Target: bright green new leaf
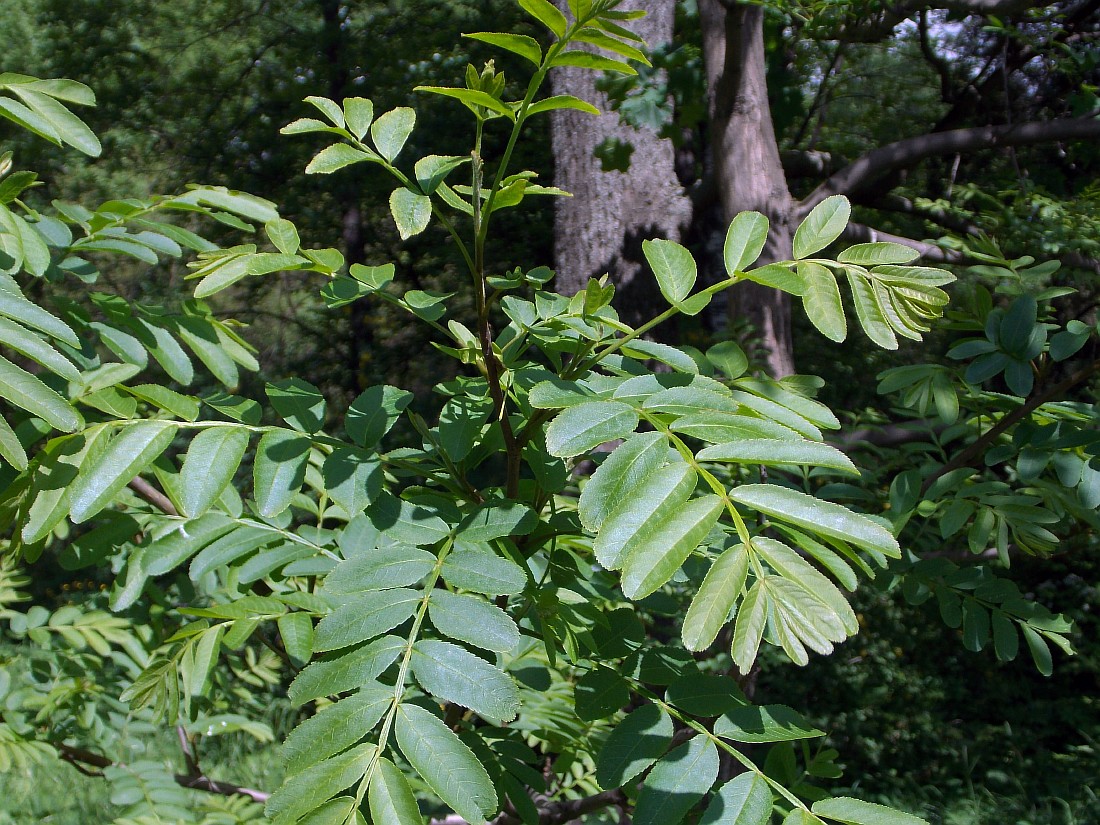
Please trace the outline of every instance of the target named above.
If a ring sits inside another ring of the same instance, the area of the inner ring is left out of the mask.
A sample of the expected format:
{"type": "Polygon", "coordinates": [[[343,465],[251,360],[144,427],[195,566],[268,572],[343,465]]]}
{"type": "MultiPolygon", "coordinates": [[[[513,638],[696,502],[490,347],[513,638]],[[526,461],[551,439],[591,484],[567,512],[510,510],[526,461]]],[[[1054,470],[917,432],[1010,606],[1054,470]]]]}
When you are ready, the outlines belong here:
{"type": "Polygon", "coordinates": [[[866,516],[854,512],[840,505],[813,497],[797,491],[769,484],[747,484],[735,489],[729,494],[732,499],[753,509],[812,532],[851,543],[893,558],[901,558],[900,546],[888,530],[866,516]]]}
{"type": "Polygon", "coordinates": [[[82,426],[83,418],[68,402],[37,378],[4,358],[0,357],[0,384],[3,388],[3,396],[9,403],[43,419],[54,428],[68,432],[74,432],[82,426]]]}
{"type": "Polygon", "coordinates": [[[568,24],[563,14],[548,0],[518,0],[521,7],[537,20],[542,23],[554,33],[558,38],[562,38],[566,32],[568,24]]]}
{"type": "Polygon", "coordinates": [[[549,64],[554,67],[563,66],[570,66],[604,72],[610,72],[625,75],[636,75],[637,71],[627,63],[605,57],[588,51],[572,50],[561,51],[549,64]]]}
{"type": "Polygon", "coordinates": [[[532,104],[527,111],[528,117],[545,112],[566,109],[575,110],[598,116],[601,112],[596,107],[585,101],[570,95],[555,95],[544,99],[532,104]]]}
{"type": "Polygon", "coordinates": [[[343,112],[346,126],[353,136],[362,141],[366,135],[373,120],[374,111],[372,100],[358,97],[351,97],[343,100],[343,112]]]}
{"type": "Polygon", "coordinates": [[[405,776],[398,767],[385,758],[379,758],[368,791],[368,801],[372,820],[376,823],[386,823],[390,825],[422,825],[423,821],[414,795],[405,776]]]}
{"type": "Polygon", "coordinates": [[[0,343],[13,349],[65,379],[72,381],[79,380],[80,374],[76,367],[65,357],[41,338],[19,325],[0,317],[0,343]]]}
{"type": "Polygon", "coordinates": [[[295,706],[299,706],[311,700],[352,690],[357,690],[369,684],[389,667],[407,647],[406,640],[396,636],[385,636],[350,652],[344,651],[312,662],[295,677],[288,690],[288,697],[295,706]]]}
{"type": "Polygon", "coordinates": [[[428,195],[434,193],[450,172],[462,165],[471,161],[471,156],[449,156],[429,155],[417,160],[414,169],[415,177],[423,192],[428,195]]]}
{"type": "Polygon", "coordinates": [[[295,727],[287,736],[282,749],[287,775],[292,776],[311,765],[328,758],[353,745],[369,733],[388,707],[394,702],[394,690],[372,683],[352,695],[322,710],[295,727]]]}
{"type": "Polygon", "coordinates": [[[141,421],[125,427],[93,462],[81,468],[81,473],[73,486],[70,508],[70,516],[74,523],[81,523],[95,515],[112,501],[117,494],[136,476],[146,469],[171,443],[176,433],[176,424],[164,421],[141,421]]]}
{"type": "Polygon", "coordinates": [[[773,798],[768,784],[759,773],[752,771],[745,771],[718,789],[700,820],[698,825],[768,825],[771,821],[773,798]]]}
{"type": "Polygon", "coordinates": [[[184,458],[180,475],[180,504],[185,514],[193,518],[201,515],[212,506],[232,480],[249,445],[250,433],[246,428],[228,427],[213,427],[200,431],[193,440],[184,458]]]}
{"type": "Polygon", "coordinates": [[[299,491],[304,481],[311,443],[309,438],[298,433],[286,430],[271,430],[263,435],[257,446],[254,468],[254,495],[259,513],[266,518],[272,518],[285,510],[299,491]]]}
{"type": "Polygon", "coordinates": [[[336,794],[356,782],[365,772],[377,749],[376,745],[365,743],[346,753],[323,761],[289,778],[267,801],[265,812],[275,825],[293,825],[302,817],[320,806],[336,794]]]}
{"type": "Polygon", "coordinates": [[[653,471],[609,512],[592,546],[597,559],[606,569],[619,569],[634,550],[643,545],[686,503],[697,482],[696,474],[687,463],[677,462],[653,471]]]}
{"type": "Polygon", "coordinates": [[[758,706],[750,705],[736,708],[719,718],[715,723],[713,732],[716,736],[738,742],[753,743],[792,741],[823,736],[824,732],[813,727],[798,713],[788,706],[775,704],[758,706]]]}
{"type": "Polygon", "coordinates": [[[529,36],[503,33],[496,33],[480,32],[464,34],[463,36],[472,39],[487,43],[509,51],[522,57],[539,67],[542,61],[542,50],[537,41],[529,36]]]}
{"type": "Polygon", "coordinates": [[[578,514],[585,528],[594,532],[598,531],[609,513],[631,494],[632,489],[668,460],[670,447],[667,437],[655,432],[635,434],[629,437],[603,462],[583,488],[579,501],[578,514]]]}
{"type": "Polygon", "coordinates": [[[642,245],[644,255],[655,275],[662,295],[674,306],[679,306],[689,295],[697,279],[697,265],[689,251],[679,244],[667,240],[657,239],[644,241],[642,245]]]}
{"type": "Polygon", "coordinates": [[[863,275],[846,270],[847,279],[852,292],[854,307],[860,324],[869,338],[879,346],[889,350],[896,350],[898,346],[897,338],[884,311],[873,286],[863,275]]]}
{"type": "Polygon", "coordinates": [[[480,822],[496,813],[498,806],[497,797],[492,780],[473,752],[438,717],[416,705],[403,704],[397,710],[395,731],[398,744],[406,759],[440,799],[468,822],[480,822]]]}
{"type": "Polygon", "coordinates": [[[800,555],[789,547],[770,538],[760,536],[752,538],[752,546],[766,562],[779,574],[800,586],[804,592],[823,604],[838,617],[844,630],[850,635],[858,632],[858,623],[855,615],[847,601],[837,587],[800,555]]]}
{"type": "Polygon", "coordinates": [[[841,195],[835,195],[826,198],[815,206],[796,231],[793,240],[793,254],[796,259],[805,258],[823,249],[840,237],[850,218],[851,208],[847,198],[841,195]]]}
{"type": "Polygon", "coordinates": [[[432,594],[429,604],[429,615],[432,623],[441,634],[489,651],[504,653],[514,649],[521,639],[520,631],[511,617],[498,607],[472,595],[452,593],[438,588],[432,594]]]}
{"type": "Polygon", "coordinates": [[[407,589],[391,589],[382,591],[372,591],[358,595],[323,618],[315,628],[314,650],[320,652],[335,650],[367,641],[400,625],[412,616],[422,596],[419,592],[407,589]]]}
{"type": "Polygon", "coordinates": [[[715,560],[691,602],[683,623],[682,636],[685,647],[693,651],[703,651],[713,642],[722,626],[726,623],[747,579],[749,555],[744,546],[739,544],[727,550],[715,560]]]}
{"type": "Polygon", "coordinates": [[[625,437],[634,431],[639,422],[639,416],[632,408],[622,403],[610,401],[594,401],[567,408],[552,421],[546,432],[547,451],[552,455],[564,458],[580,455],[606,442],[625,437]]]}
{"type": "Polygon", "coordinates": [[[447,642],[431,640],[420,640],[415,644],[411,661],[411,668],[415,677],[425,691],[441,700],[451,702],[468,708],[494,724],[502,725],[516,718],[520,705],[519,691],[511,678],[498,668],[461,647],[447,642]]]}
{"type": "Polygon", "coordinates": [[[338,594],[355,593],[409,586],[417,583],[431,572],[436,562],[436,557],[432,554],[414,547],[403,545],[393,545],[374,549],[364,549],[355,556],[338,564],[325,578],[325,591],[338,594]]]}
{"type": "Polygon", "coordinates": [[[338,143],[325,148],[318,152],[305,169],[306,174],[331,174],[347,166],[364,161],[376,160],[375,156],[344,143],[338,143]]]}
{"type": "Polygon", "coordinates": [[[304,99],[324,114],[329,121],[337,128],[344,128],[346,124],[345,122],[342,108],[332,100],[319,96],[308,96],[304,99]]]}
{"type": "Polygon", "coordinates": [[[645,598],[667,582],[706,537],[717,522],[723,508],[722,499],[714,495],[708,495],[688,502],[669,514],[661,523],[638,533],[622,547],[622,586],[624,594],[631,599],[645,598]]]}
{"type": "Polygon", "coordinates": [[[388,161],[393,161],[404,146],[415,124],[416,116],[413,109],[406,107],[398,107],[379,116],[371,125],[370,130],[372,139],[380,155],[388,161]]]}
{"type": "Polygon", "coordinates": [[[668,753],[654,767],[646,778],[634,809],[632,819],[635,825],[677,825],[683,818],[710,789],[718,775],[719,759],[717,747],[709,737],[699,735],[668,753]]]}
{"type": "Polygon", "coordinates": [[[803,261],[798,263],[797,269],[804,283],[802,298],[803,306],[808,318],[821,333],[833,341],[842,342],[846,339],[847,329],[839,287],[835,277],[829,269],[815,262],[803,261]]]}
{"type": "Polygon", "coordinates": [[[392,192],[389,201],[391,214],[395,222],[401,239],[405,240],[422,232],[427,228],[432,212],[430,197],[412,191],[404,187],[400,187],[392,192]]]}
{"type": "Polygon", "coordinates": [[[723,254],[727,274],[732,275],[743,271],[759,258],[767,239],[769,228],[768,219],[759,212],[749,211],[738,214],[730,224],[724,243],[723,254]]]}
{"type": "Polygon", "coordinates": [[[629,714],[613,728],[596,759],[596,778],[602,788],[611,789],[625,785],[654,763],[663,754],[671,741],[674,731],[672,720],[664,710],[654,705],[644,705],[629,714]]]}
{"type": "Polygon", "coordinates": [[[927,825],[927,820],[880,805],[846,797],[839,797],[816,801],[811,810],[817,815],[849,825],[927,825]]]}

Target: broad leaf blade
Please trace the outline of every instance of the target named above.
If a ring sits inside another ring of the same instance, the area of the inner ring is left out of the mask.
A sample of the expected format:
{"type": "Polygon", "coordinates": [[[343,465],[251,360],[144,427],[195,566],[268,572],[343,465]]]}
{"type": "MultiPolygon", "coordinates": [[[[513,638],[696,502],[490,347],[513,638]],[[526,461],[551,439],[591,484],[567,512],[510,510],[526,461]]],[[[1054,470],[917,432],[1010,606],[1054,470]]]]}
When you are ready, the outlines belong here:
{"type": "Polygon", "coordinates": [[[494,724],[503,725],[516,717],[520,704],[518,689],[510,677],[498,668],[457,645],[442,641],[422,640],[414,645],[411,667],[416,679],[426,691],[437,698],[468,708],[494,724]]]}
{"type": "Polygon", "coordinates": [[[398,767],[385,758],[380,758],[378,762],[368,790],[368,801],[372,820],[376,823],[387,823],[387,825],[422,825],[423,820],[408,781],[398,767]]]}
{"type": "Polygon", "coordinates": [[[839,237],[847,225],[852,210],[847,199],[841,195],[834,195],[825,199],[815,206],[796,231],[793,241],[793,254],[796,259],[804,258],[823,249],[839,237]]]}
{"type": "Polygon", "coordinates": [[[110,442],[107,448],[94,462],[83,468],[73,488],[70,515],[74,523],[81,523],[95,515],[113,499],[117,493],[146,468],[171,444],[176,432],[176,426],[173,422],[155,421],[142,421],[128,426],[110,442]]]}
{"type": "Polygon", "coordinates": [[[730,224],[725,240],[723,254],[727,274],[731,276],[751,266],[759,257],[767,240],[769,225],[768,219],[759,212],[750,211],[738,214],[730,224]]]}
{"type": "Polygon", "coordinates": [[[815,802],[811,809],[815,814],[850,825],[927,825],[927,820],[880,805],[846,797],[838,797],[815,802]]]}
{"type": "Polygon", "coordinates": [[[688,297],[697,278],[697,266],[694,259],[686,248],[672,241],[657,239],[644,241],[642,246],[644,255],[652,268],[662,294],[673,306],[679,306],[688,297]]]}
{"type": "Polygon", "coordinates": [[[580,455],[606,442],[629,435],[638,425],[639,417],[636,411],[628,405],[611,401],[594,401],[567,408],[552,421],[546,432],[547,451],[552,455],[564,458],[580,455]]]}
{"type": "Polygon", "coordinates": [[[708,736],[698,735],[686,743],[671,751],[656,764],[644,781],[633,815],[634,825],[676,825],[710,789],[718,775],[719,759],[717,747],[708,736]]]}
{"type": "Polygon", "coordinates": [[[614,728],[598,755],[596,761],[596,778],[602,788],[611,789],[625,785],[654,763],[665,751],[672,739],[674,731],[672,720],[664,710],[654,705],[645,705],[633,711],[614,728]]]}
{"type": "Polygon", "coordinates": [[[746,771],[720,787],[714,796],[698,825],[768,825],[771,821],[773,798],[767,783],[760,774],[754,771],[746,771]]]}
{"type": "Polygon", "coordinates": [[[682,636],[685,647],[693,651],[703,651],[713,642],[721,628],[726,622],[747,580],[749,557],[744,545],[739,544],[725,551],[712,565],[690,605],[684,620],[682,636]]]}
{"type": "Polygon", "coordinates": [[[249,443],[250,433],[247,429],[234,427],[212,427],[200,432],[193,440],[184,458],[180,476],[180,503],[184,513],[193,518],[204,514],[221,495],[235,475],[249,443]]]}
{"type": "Polygon", "coordinates": [[[303,484],[311,443],[309,438],[298,433],[285,430],[271,430],[262,436],[257,447],[254,468],[254,495],[258,511],[263,517],[270,518],[276,516],[287,508],[303,484]]]}

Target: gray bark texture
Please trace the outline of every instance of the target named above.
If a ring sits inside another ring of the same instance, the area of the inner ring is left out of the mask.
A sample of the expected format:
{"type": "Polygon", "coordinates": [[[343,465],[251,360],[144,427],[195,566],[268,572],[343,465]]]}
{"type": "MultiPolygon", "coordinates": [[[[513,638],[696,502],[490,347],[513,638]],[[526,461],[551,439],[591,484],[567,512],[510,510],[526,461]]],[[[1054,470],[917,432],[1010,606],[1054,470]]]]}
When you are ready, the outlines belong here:
{"type": "MultiPolygon", "coordinates": [[[[628,324],[646,320],[667,307],[643,258],[641,242],[652,237],[679,240],[692,215],[692,206],[675,174],[673,145],[652,131],[624,124],[610,108],[606,96],[595,88],[599,73],[570,67],[552,70],[553,94],[571,94],[593,103],[603,113],[599,118],[569,109],[552,112],[551,128],[555,165],[555,184],[575,196],[557,200],[555,219],[555,263],[558,291],[571,295],[584,288],[589,278],[609,274],[617,289],[615,304],[628,324]],[[628,141],[634,148],[628,172],[604,172],[594,151],[608,137],[628,141]]],[[[672,40],[675,0],[627,0],[621,9],[645,8],[647,16],[631,26],[652,48],[672,40]]],[[[556,5],[566,12],[566,0],[556,0],[556,5]]]]}
{"type": "MultiPolygon", "coordinates": [[[[741,211],[754,210],[767,216],[772,228],[759,264],[791,258],[791,218],[793,203],[780,159],[768,101],[763,33],[764,9],[757,6],[724,4],[721,0],[699,0],[703,37],[703,51],[707,80],[711,143],[714,168],[726,225],[741,211]]],[[[731,289],[730,308],[732,319],[746,319],[751,322],[765,350],[764,357],[768,372],[777,378],[794,373],[789,297],[782,293],[748,282],[731,289]]]]}

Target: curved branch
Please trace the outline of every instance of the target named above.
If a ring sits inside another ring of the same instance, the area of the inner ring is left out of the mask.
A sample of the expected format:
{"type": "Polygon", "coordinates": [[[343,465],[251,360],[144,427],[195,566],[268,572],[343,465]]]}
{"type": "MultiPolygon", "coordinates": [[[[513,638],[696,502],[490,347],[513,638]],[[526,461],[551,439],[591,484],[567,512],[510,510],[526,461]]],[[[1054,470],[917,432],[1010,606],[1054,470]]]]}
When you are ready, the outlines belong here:
{"type": "Polygon", "coordinates": [[[973,152],[1001,146],[1018,146],[1062,140],[1100,138],[1100,120],[1090,117],[1029,122],[1020,124],[967,128],[927,134],[901,140],[873,150],[830,177],[798,205],[799,213],[804,214],[825,198],[837,194],[851,195],[867,187],[881,176],[896,170],[912,166],[931,156],[973,152]]]}

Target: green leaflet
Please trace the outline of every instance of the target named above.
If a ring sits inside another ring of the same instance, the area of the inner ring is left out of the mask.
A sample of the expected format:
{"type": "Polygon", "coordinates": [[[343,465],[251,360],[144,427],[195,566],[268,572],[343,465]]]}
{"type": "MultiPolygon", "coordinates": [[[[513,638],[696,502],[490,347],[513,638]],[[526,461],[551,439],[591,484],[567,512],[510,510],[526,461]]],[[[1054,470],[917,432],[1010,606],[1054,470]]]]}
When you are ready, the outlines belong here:
{"type": "MultiPolygon", "coordinates": [[[[803,435],[786,425],[762,418],[747,415],[716,412],[689,416],[680,419],[670,425],[671,430],[711,443],[723,443],[746,438],[764,438],[782,440],[803,440],[803,435]]],[[[756,397],[748,393],[741,393],[751,399],[756,397]]]]}
{"type": "Polygon", "coordinates": [[[828,607],[841,621],[843,627],[850,636],[858,632],[858,623],[855,615],[847,601],[836,586],[791,548],[777,541],[763,537],[755,537],[752,541],[753,547],[767,563],[781,575],[800,586],[808,594],[828,607]]]}
{"type": "Polygon", "coordinates": [[[413,399],[412,393],[387,385],[379,385],[367,389],[350,405],[345,418],[344,427],[349,437],[360,447],[369,448],[377,444],[396,422],[403,411],[413,399]]]}
{"type": "MultiPolygon", "coordinates": [[[[777,423],[784,428],[793,430],[806,439],[820,441],[823,437],[820,429],[813,423],[797,412],[782,404],[754,393],[741,390],[734,390],[731,394],[742,406],[758,414],[764,419],[771,419],[767,423],[773,424],[777,423]]],[[[788,440],[779,435],[780,440],[788,440]]],[[[767,438],[776,436],[762,435],[767,438]]],[[[739,440],[734,438],[723,441],[739,440]]]]}
{"type": "Polygon", "coordinates": [[[622,548],[622,586],[624,594],[630,599],[641,599],[653,593],[673,576],[683,563],[705,538],[717,521],[723,509],[722,499],[713,494],[689,501],[658,524],[649,523],[646,530],[640,531],[622,548]]]}
{"type": "Polygon", "coordinates": [[[761,642],[768,610],[769,598],[762,582],[758,581],[747,593],[737,613],[731,650],[731,654],[734,662],[743,674],[749,673],[754,662],[761,642]]]}
{"type": "Polygon", "coordinates": [[[520,6],[532,16],[548,28],[559,38],[565,35],[567,28],[567,21],[563,14],[548,0],[518,0],[520,6]]]}
{"type": "Polygon", "coordinates": [[[286,738],[281,751],[289,777],[308,767],[340,752],[368,735],[388,707],[394,700],[394,690],[374,683],[366,685],[358,692],[322,710],[295,727],[286,738]]]}
{"type": "Polygon", "coordinates": [[[310,434],[318,432],[324,425],[326,409],[325,399],[317,388],[308,382],[296,378],[267,384],[266,391],[272,405],[279,414],[293,429],[310,434]]]}
{"type": "Polygon", "coordinates": [[[391,163],[403,147],[414,127],[416,118],[415,111],[407,107],[400,107],[387,112],[380,116],[371,124],[370,131],[373,143],[380,155],[391,163]]]}
{"type": "Polygon", "coordinates": [[[308,663],[313,653],[313,623],[309,614],[302,612],[292,612],[280,616],[277,621],[279,633],[284,649],[297,666],[301,667],[308,663]]]}
{"type": "Polygon", "coordinates": [[[841,263],[851,263],[861,266],[870,266],[882,264],[906,264],[920,257],[920,253],[912,247],[892,242],[857,243],[837,254],[837,261],[841,263]]]}
{"type": "Polygon", "coordinates": [[[800,492],[769,484],[750,484],[738,487],[729,493],[732,499],[753,509],[818,534],[845,541],[892,558],[900,558],[901,552],[896,539],[883,527],[866,516],[855,513],[840,505],[818,499],[800,492]]]}
{"type": "Polygon", "coordinates": [[[725,551],[713,564],[704,579],[690,605],[684,620],[682,636],[685,647],[693,651],[702,651],[713,642],[718,632],[726,622],[746,582],[749,564],[749,555],[744,545],[739,544],[725,551]]]}
{"type": "Polygon", "coordinates": [[[710,789],[718,775],[719,757],[717,748],[711,739],[702,735],[697,736],[668,753],[655,765],[646,778],[633,813],[633,822],[637,825],[677,825],[689,811],[710,789]]]}
{"type": "Polygon", "coordinates": [[[599,530],[609,512],[628,496],[632,489],[668,460],[670,446],[666,437],[656,432],[633,434],[613,451],[584,486],[579,500],[578,513],[584,528],[594,532],[599,530]]]}
{"type": "Polygon", "coordinates": [[[893,350],[898,349],[898,341],[872,284],[862,275],[846,269],[846,274],[853,297],[853,305],[860,324],[869,338],[876,344],[884,349],[893,350]]]}
{"type": "Polygon", "coordinates": [[[697,455],[698,460],[744,463],[769,466],[782,466],[805,465],[830,468],[858,476],[860,472],[846,455],[839,450],[826,444],[808,441],[783,441],[771,439],[745,439],[711,446],[703,449],[697,455]]]}
{"type": "Polygon", "coordinates": [[[64,399],[48,387],[39,379],[0,356],[0,384],[4,389],[4,397],[9,403],[43,419],[54,428],[67,432],[74,432],[83,425],[83,420],[79,413],[64,399]]]}
{"type": "Polygon", "coordinates": [[[816,205],[803,221],[796,231],[793,240],[793,254],[796,259],[804,258],[823,249],[839,237],[847,225],[852,210],[847,199],[841,195],[835,195],[825,199],[816,205]]]}
{"type": "Polygon", "coordinates": [[[631,434],[640,422],[637,412],[625,404],[613,401],[595,401],[580,404],[563,410],[551,423],[546,432],[547,451],[552,455],[564,458],[580,455],[602,444],[631,434]]]}
{"type": "Polygon", "coordinates": [[[430,712],[415,705],[403,704],[398,708],[395,727],[397,742],[406,759],[440,799],[468,822],[480,822],[494,815],[498,807],[497,796],[489,775],[473,753],[443,722],[430,712]]]}
{"type": "Polygon", "coordinates": [[[715,723],[713,732],[716,736],[738,742],[753,743],[792,741],[823,736],[824,732],[813,727],[798,713],[789,707],[778,705],[750,705],[737,708],[720,717],[715,723]]]}
{"type": "MultiPolygon", "coordinates": [[[[338,796],[323,804],[303,817],[297,820],[297,825],[345,825],[355,806],[355,798],[347,796],[338,796]]],[[[356,818],[355,823],[359,825],[361,818],[356,818]]]]}
{"type": "Polygon", "coordinates": [[[736,380],[735,386],[748,391],[759,397],[766,398],[793,412],[822,429],[839,429],[841,425],[836,416],[826,405],[786,388],[782,383],[770,379],[750,378],[746,377],[736,380]]]}
{"type": "Polygon", "coordinates": [[[17,470],[21,471],[27,468],[29,461],[25,451],[17,436],[5,419],[0,416],[0,455],[12,466],[17,470]]]}
{"type": "Polygon", "coordinates": [[[306,667],[295,677],[288,691],[288,697],[297,707],[319,697],[334,695],[368,684],[387,669],[407,646],[406,640],[396,636],[385,636],[350,652],[341,652],[313,662],[306,667]]]}
{"type": "Polygon", "coordinates": [[[647,541],[687,500],[696,485],[697,475],[686,463],[675,463],[661,468],[653,472],[632,490],[631,495],[625,498],[609,513],[596,537],[593,547],[597,560],[607,569],[620,569],[625,558],[637,547],[647,541]]]}
{"type": "Polygon", "coordinates": [[[476,596],[452,593],[445,590],[435,589],[429,602],[429,616],[432,623],[441,634],[476,646],[485,650],[502,653],[512,650],[521,641],[521,634],[515,622],[501,609],[476,596]]]}
{"type": "Polygon", "coordinates": [[[847,333],[847,326],[838,284],[832,272],[820,264],[808,261],[800,261],[797,265],[797,270],[804,282],[802,301],[807,316],[820,333],[833,341],[840,342],[845,340],[847,333]]]}
{"type": "Polygon", "coordinates": [[[443,520],[426,509],[400,499],[388,493],[381,493],[365,512],[371,523],[388,537],[396,541],[415,546],[424,546],[433,544],[446,538],[450,533],[450,528],[443,520]]]}
{"type": "Polygon", "coordinates": [[[340,143],[329,146],[318,152],[305,169],[305,174],[330,174],[349,165],[370,160],[378,160],[374,156],[349,145],[340,143]]]}
{"type": "Polygon", "coordinates": [[[186,522],[168,523],[168,529],[158,534],[148,546],[144,558],[143,565],[149,575],[162,575],[173,570],[205,546],[221,537],[233,529],[233,523],[223,514],[214,512],[186,522]]]}
{"type": "Polygon", "coordinates": [[[927,820],[880,805],[846,797],[838,797],[816,801],[811,808],[814,814],[851,825],[927,825],[927,820]]]}
{"type": "Polygon", "coordinates": [[[248,526],[240,527],[208,544],[192,560],[189,570],[189,576],[193,581],[197,581],[208,572],[224,565],[228,565],[249,553],[281,537],[272,530],[248,526]]]}
{"type": "Polygon", "coordinates": [[[254,468],[254,495],[258,511],[263,517],[272,518],[287,509],[304,482],[307,462],[311,445],[310,438],[288,430],[271,430],[262,436],[257,447],[254,468]]]}
{"type": "Polygon", "coordinates": [[[701,717],[714,717],[748,703],[742,691],[730,677],[690,672],[668,686],[666,693],[666,701],[681,710],[701,717]]]}
{"type": "Polygon", "coordinates": [[[456,538],[467,541],[486,542],[499,538],[529,534],[540,523],[537,514],[528,506],[517,502],[502,500],[488,502],[463,520],[456,530],[456,538]]]}
{"type": "Polygon", "coordinates": [[[26,519],[21,530],[21,537],[25,543],[32,544],[46,537],[61,520],[68,514],[73,482],[76,478],[80,467],[86,462],[94,459],[106,446],[110,435],[104,425],[95,425],[82,433],[74,436],[55,439],[48,443],[42,454],[32,479],[33,489],[38,491],[27,512],[26,519]]]}
{"type": "Polygon", "coordinates": [[[746,771],[720,787],[714,795],[698,825],[768,825],[771,821],[773,798],[768,785],[761,775],[753,771],[746,771]]]}
{"type": "Polygon", "coordinates": [[[302,817],[320,806],[340,791],[355,783],[365,772],[377,749],[375,745],[367,743],[359,746],[344,754],[327,759],[288,779],[267,801],[265,812],[275,825],[293,825],[302,817]]]}
{"type": "Polygon", "coordinates": [[[430,222],[432,211],[431,201],[429,197],[412,191],[401,186],[392,192],[389,200],[390,210],[401,239],[406,240],[424,231],[430,222]]]}
{"type": "Polygon", "coordinates": [[[447,642],[421,639],[415,644],[411,661],[411,668],[417,680],[426,691],[437,698],[468,708],[494,724],[502,725],[516,718],[520,705],[519,692],[511,678],[500,669],[462,648],[447,642]]]}
{"type": "Polygon", "coordinates": [[[482,549],[476,549],[477,545],[458,546],[446,557],[441,570],[442,579],[453,587],[489,595],[514,595],[522,592],[528,582],[528,573],[513,561],[496,555],[486,546],[482,549]]]}
{"type": "Polygon", "coordinates": [[[184,458],[180,475],[180,503],[184,513],[192,518],[201,515],[212,506],[232,480],[248,447],[250,432],[244,428],[226,427],[212,427],[198,433],[193,440],[184,458]]]}
{"type": "Polygon", "coordinates": [[[70,508],[70,516],[74,523],[81,523],[95,515],[112,500],[123,487],[144,470],[171,444],[177,429],[175,423],[160,421],[142,421],[125,427],[93,462],[81,468],[81,473],[73,486],[70,508]]]}
{"type": "Polygon", "coordinates": [[[769,228],[768,219],[757,211],[740,212],[730,224],[724,243],[723,256],[727,274],[733,275],[744,270],[755,262],[762,251],[767,239],[769,228]]]}
{"type": "Polygon", "coordinates": [[[80,348],[81,342],[71,327],[33,302],[24,297],[20,288],[14,278],[0,274],[0,316],[4,316],[41,332],[53,338],[64,342],[75,348],[80,348]]]}
{"type": "Polygon", "coordinates": [[[341,447],[337,447],[326,457],[322,471],[325,487],[330,497],[343,508],[350,518],[362,512],[383,490],[383,472],[381,463],[377,457],[364,458],[359,451],[341,447]]]}
{"type": "Polygon", "coordinates": [[[680,306],[688,296],[697,278],[697,264],[686,247],[672,241],[661,239],[643,241],[642,245],[643,253],[652,268],[662,295],[674,306],[680,306]]]}
{"type": "Polygon", "coordinates": [[[0,344],[8,346],[65,379],[70,381],[79,379],[79,371],[69,360],[41,338],[19,325],[0,317],[0,344]]]}
{"type": "Polygon", "coordinates": [[[326,591],[339,594],[404,587],[417,583],[431,572],[436,562],[436,557],[429,552],[405,545],[393,545],[368,550],[338,564],[326,577],[324,585],[326,591]]]}
{"type": "Polygon", "coordinates": [[[371,639],[396,627],[411,617],[422,596],[419,592],[407,589],[393,589],[366,593],[341,606],[320,621],[315,630],[314,649],[321,652],[339,649],[371,639]]]}
{"type": "Polygon", "coordinates": [[[387,825],[422,825],[423,819],[418,808],[415,797],[404,774],[391,762],[384,758],[379,758],[368,791],[368,801],[372,820],[376,823],[387,823],[387,825]]]}
{"type": "Polygon", "coordinates": [[[602,788],[609,789],[620,787],[628,783],[655,762],[665,751],[672,738],[674,730],[671,718],[664,710],[654,705],[645,705],[629,713],[613,730],[596,758],[596,778],[602,788]]]}

